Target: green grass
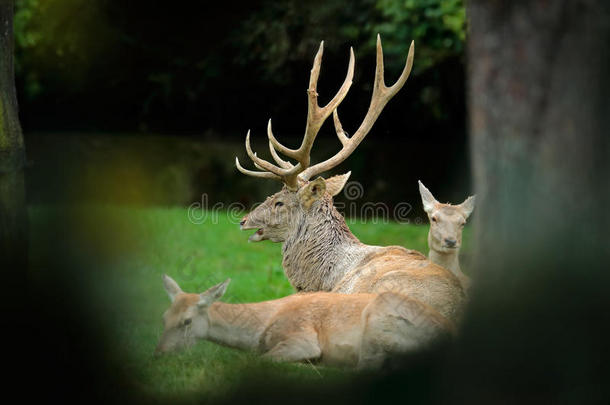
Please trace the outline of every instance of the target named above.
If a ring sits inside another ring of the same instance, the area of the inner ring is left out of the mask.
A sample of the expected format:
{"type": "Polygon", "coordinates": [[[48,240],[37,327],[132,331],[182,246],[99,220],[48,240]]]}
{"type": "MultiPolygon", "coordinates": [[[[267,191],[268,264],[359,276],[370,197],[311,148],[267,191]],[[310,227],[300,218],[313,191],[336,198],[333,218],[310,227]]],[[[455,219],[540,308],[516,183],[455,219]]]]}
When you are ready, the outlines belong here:
{"type": "MultiPolygon", "coordinates": [[[[108,258],[104,272],[93,272],[87,286],[96,301],[96,311],[103,315],[109,343],[121,358],[122,370],[141,390],[154,396],[219,395],[233,389],[254,375],[259,378],[283,378],[293,381],[331,382],[346,380],[352,373],[335,369],[296,364],[274,364],[263,360],[254,354],[222,347],[209,342],[202,342],[182,353],[153,359],[152,353],[162,330],[161,316],[170,303],[162,285],[162,273],[172,276],[186,292],[200,292],[228,277],[233,278],[223,302],[253,302],[283,297],[293,292],[283,273],[281,265],[281,245],[269,242],[247,243],[250,232],[241,232],[235,222],[225,213],[219,213],[216,221],[209,212],[207,222],[197,225],[188,220],[187,209],[92,207],[75,209],[82,246],[94,246],[108,258]]],[[[381,245],[398,244],[427,253],[427,226],[361,223],[356,220],[349,220],[350,229],[365,243],[381,245]]],[[[56,213],[57,208],[38,208],[31,209],[32,235],[34,239],[44,231],[44,219],[56,213]]],[[[32,253],[34,263],[43,254],[34,240],[32,253]]]]}

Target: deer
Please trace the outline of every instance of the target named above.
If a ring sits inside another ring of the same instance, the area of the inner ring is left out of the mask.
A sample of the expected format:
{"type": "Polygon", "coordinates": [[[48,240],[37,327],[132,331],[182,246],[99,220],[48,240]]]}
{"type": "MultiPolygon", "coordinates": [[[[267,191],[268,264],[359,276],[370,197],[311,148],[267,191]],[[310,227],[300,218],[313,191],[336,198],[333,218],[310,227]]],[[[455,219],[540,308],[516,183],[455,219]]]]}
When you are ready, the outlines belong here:
{"type": "Polygon", "coordinates": [[[193,346],[198,340],[206,340],[229,347],[261,353],[267,359],[280,362],[315,362],[325,365],[363,369],[373,369],[382,367],[387,359],[416,351],[454,333],[454,326],[430,307],[416,300],[408,299],[391,292],[379,294],[341,294],[324,292],[295,294],[275,300],[244,304],[231,304],[218,301],[226,292],[230,279],[216,285],[201,293],[185,293],[171,277],[163,275],[163,283],[172,303],[163,316],[164,329],[155,351],[155,356],[193,346]]]}
{"type": "Polygon", "coordinates": [[[475,203],[475,196],[469,196],[465,201],[458,205],[452,205],[448,203],[439,203],[421,181],[418,181],[420,195],[422,200],[423,207],[428,217],[430,225],[428,236],[429,255],[428,256],[431,261],[451,271],[461,282],[465,290],[468,290],[471,284],[470,278],[461,271],[459,260],[459,253],[461,245],[463,228],[468,218],[474,209],[475,203]]]}
{"type": "Polygon", "coordinates": [[[326,179],[322,177],[312,178],[335,167],[349,157],[369,132],[386,104],[405,84],[413,64],[414,42],[411,43],[405,65],[397,81],[390,87],[385,85],[382,44],[378,34],[376,49],[376,67],[374,85],[369,108],[361,124],[352,136],[348,136],[340,122],[337,109],[351,86],[354,70],[354,53],[351,47],[346,78],[335,96],[323,108],[318,105],[317,81],[319,77],[324,41],[320,46],[313,63],[307,92],[308,110],[304,137],[298,149],[291,149],[281,144],[273,133],[270,119],[267,126],[269,151],[275,163],[261,158],[250,147],[250,130],[246,136],[245,146],[247,154],[257,170],[244,169],[236,156],[235,163],[240,173],[258,178],[278,180],[283,183],[283,189],[269,197],[240,221],[241,230],[257,230],[248,238],[250,242],[270,241],[282,244],[282,263],[285,274],[295,290],[299,292],[329,291],[339,293],[377,293],[392,291],[427,304],[452,321],[459,319],[465,297],[464,291],[458,278],[448,270],[428,260],[422,253],[399,246],[373,246],[362,243],[349,229],[343,217],[333,205],[333,199],[344,187],[351,172],[326,179]],[[336,134],[342,146],[339,152],[326,160],[312,165],[310,155],[315,140],[322,125],[332,112],[336,134]],[[284,159],[293,159],[294,163],[284,159]]]}

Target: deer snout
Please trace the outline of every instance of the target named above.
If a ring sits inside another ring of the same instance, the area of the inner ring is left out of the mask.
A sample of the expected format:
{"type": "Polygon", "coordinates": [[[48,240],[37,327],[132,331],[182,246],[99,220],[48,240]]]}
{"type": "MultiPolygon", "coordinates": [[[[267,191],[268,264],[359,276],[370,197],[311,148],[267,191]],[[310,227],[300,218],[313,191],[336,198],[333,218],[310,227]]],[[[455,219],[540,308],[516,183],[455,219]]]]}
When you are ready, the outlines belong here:
{"type": "Polygon", "coordinates": [[[444,241],[446,246],[452,248],[456,246],[457,242],[455,239],[447,238],[445,238],[444,241]]]}
{"type": "Polygon", "coordinates": [[[247,216],[243,217],[239,224],[241,226],[242,226],[246,223],[247,219],[247,216]]]}

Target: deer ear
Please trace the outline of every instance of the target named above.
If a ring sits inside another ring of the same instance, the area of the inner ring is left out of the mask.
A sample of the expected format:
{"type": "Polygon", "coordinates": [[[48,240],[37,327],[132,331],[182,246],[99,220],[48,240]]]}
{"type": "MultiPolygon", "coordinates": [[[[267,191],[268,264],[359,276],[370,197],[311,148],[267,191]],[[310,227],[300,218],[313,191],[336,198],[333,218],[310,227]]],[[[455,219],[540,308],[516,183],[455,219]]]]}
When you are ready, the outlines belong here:
{"type": "Polygon", "coordinates": [[[318,177],[318,178],[308,183],[304,186],[298,191],[298,195],[301,201],[302,206],[307,210],[309,210],[312,204],[316,201],[322,198],[326,190],[326,182],[322,177],[318,177]]]}
{"type": "Polygon", "coordinates": [[[331,177],[325,180],[326,186],[326,191],[333,197],[339,194],[344,187],[348,180],[351,174],[351,171],[344,174],[331,177]]]}
{"type": "Polygon", "coordinates": [[[178,284],[170,277],[165,274],[163,276],[163,283],[166,291],[171,301],[173,302],[177,294],[182,293],[182,291],[178,284]]]}
{"type": "Polygon", "coordinates": [[[198,307],[205,307],[210,305],[214,302],[221,298],[225,293],[228,286],[231,280],[229,277],[227,280],[210,288],[204,292],[200,294],[200,299],[198,303],[198,307]]]}
{"type": "Polygon", "coordinates": [[[433,211],[434,207],[437,202],[436,200],[430,191],[425,187],[421,181],[418,181],[420,194],[422,199],[423,206],[426,213],[430,213],[433,211]]]}
{"type": "Polygon", "coordinates": [[[467,218],[468,218],[472,212],[475,206],[475,200],[476,196],[469,196],[463,203],[459,205],[459,207],[462,211],[466,219],[467,218]]]}

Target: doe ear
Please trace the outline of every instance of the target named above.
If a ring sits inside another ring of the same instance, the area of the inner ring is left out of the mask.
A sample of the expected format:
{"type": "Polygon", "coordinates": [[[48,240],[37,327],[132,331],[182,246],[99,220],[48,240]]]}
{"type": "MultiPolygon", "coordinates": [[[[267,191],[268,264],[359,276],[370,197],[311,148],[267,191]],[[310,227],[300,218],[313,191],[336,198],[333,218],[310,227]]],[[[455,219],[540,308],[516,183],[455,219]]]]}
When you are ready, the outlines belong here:
{"type": "Polygon", "coordinates": [[[228,286],[231,280],[229,277],[227,280],[212,287],[200,294],[200,299],[198,303],[198,307],[205,307],[210,305],[214,302],[221,298],[225,293],[228,286]]]}
{"type": "Polygon", "coordinates": [[[351,174],[351,171],[344,174],[331,177],[325,180],[326,186],[326,191],[333,197],[339,194],[344,187],[348,180],[351,174]]]}
{"type": "Polygon", "coordinates": [[[305,185],[298,191],[298,195],[300,199],[302,206],[308,211],[313,203],[323,197],[326,190],[326,182],[322,177],[318,177],[318,178],[310,182],[305,185]]]}
{"type": "Polygon", "coordinates": [[[430,191],[424,186],[422,182],[418,180],[419,187],[419,191],[421,196],[424,210],[426,213],[430,213],[433,211],[434,207],[437,202],[436,200],[430,191]]]}
{"type": "Polygon", "coordinates": [[[182,293],[182,291],[178,284],[170,277],[165,274],[163,276],[163,281],[164,287],[171,301],[173,302],[177,294],[182,293]]]}
{"type": "Polygon", "coordinates": [[[476,196],[469,196],[463,203],[458,206],[462,211],[466,219],[467,218],[468,218],[472,212],[475,206],[475,202],[476,196]]]}

